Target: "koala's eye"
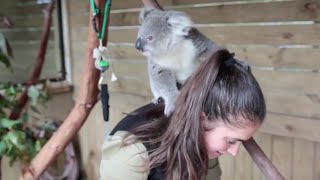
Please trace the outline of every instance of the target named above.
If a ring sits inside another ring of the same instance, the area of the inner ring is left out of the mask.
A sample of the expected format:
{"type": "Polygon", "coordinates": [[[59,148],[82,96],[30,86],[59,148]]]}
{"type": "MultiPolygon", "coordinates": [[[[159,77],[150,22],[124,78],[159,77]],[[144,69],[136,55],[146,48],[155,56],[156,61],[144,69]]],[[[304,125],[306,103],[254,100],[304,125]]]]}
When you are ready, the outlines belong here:
{"type": "Polygon", "coordinates": [[[152,36],[148,36],[147,40],[148,38],[148,41],[150,41],[154,38],[152,36]]]}

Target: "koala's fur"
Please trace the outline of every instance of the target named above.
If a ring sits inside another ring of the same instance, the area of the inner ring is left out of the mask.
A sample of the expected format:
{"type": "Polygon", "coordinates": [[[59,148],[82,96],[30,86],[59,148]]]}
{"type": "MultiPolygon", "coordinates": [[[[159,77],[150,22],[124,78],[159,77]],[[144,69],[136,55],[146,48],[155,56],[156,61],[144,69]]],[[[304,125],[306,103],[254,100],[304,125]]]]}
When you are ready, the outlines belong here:
{"type": "Polygon", "coordinates": [[[222,48],[206,37],[197,29],[193,27],[193,23],[189,17],[185,13],[176,11],[163,11],[155,9],[144,9],[140,14],[139,20],[141,25],[140,30],[139,28],[136,44],[136,48],[141,51],[143,55],[147,56],[148,60],[148,67],[151,89],[154,96],[153,102],[157,103],[158,98],[162,97],[165,103],[165,115],[169,115],[173,111],[175,102],[179,92],[177,84],[183,85],[188,77],[189,77],[198,66],[200,62],[210,57],[213,53],[222,48]]]}

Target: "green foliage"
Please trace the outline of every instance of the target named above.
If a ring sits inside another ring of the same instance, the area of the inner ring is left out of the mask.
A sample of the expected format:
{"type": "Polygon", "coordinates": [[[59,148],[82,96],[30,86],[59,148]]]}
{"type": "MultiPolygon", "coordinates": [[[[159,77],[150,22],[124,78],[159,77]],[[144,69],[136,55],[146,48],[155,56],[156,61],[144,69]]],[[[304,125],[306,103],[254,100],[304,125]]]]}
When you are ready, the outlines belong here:
{"type": "MultiPolygon", "coordinates": [[[[34,86],[27,87],[9,82],[0,82],[0,156],[7,156],[10,160],[10,166],[17,160],[24,161],[30,161],[36,154],[51,136],[54,130],[50,127],[47,127],[43,125],[30,125],[30,121],[36,119],[42,119],[38,118],[34,118],[36,114],[41,117],[41,112],[38,108],[44,106],[48,100],[48,96],[45,90],[34,86]],[[20,119],[15,120],[9,119],[10,113],[13,112],[16,107],[19,98],[24,91],[27,91],[29,102],[23,110],[20,119]]],[[[2,43],[7,41],[4,40],[4,36],[0,32],[0,65],[3,64],[11,71],[10,59],[6,52],[6,46],[2,43]]]]}
{"type": "Polygon", "coordinates": [[[30,114],[40,115],[41,113],[38,107],[45,104],[48,99],[46,92],[34,86],[30,86],[28,89],[29,102],[19,120],[12,120],[8,118],[10,114],[16,105],[18,97],[21,95],[25,87],[21,86],[17,86],[13,84],[0,82],[0,156],[7,156],[10,160],[10,166],[17,160],[26,161],[30,161],[36,154],[50,137],[53,132],[52,128],[42,127],[37,127],[28,125],[30,120],[30,114]],[[45,133],[40,138],[39,133],[41,131],[45,133]]]}

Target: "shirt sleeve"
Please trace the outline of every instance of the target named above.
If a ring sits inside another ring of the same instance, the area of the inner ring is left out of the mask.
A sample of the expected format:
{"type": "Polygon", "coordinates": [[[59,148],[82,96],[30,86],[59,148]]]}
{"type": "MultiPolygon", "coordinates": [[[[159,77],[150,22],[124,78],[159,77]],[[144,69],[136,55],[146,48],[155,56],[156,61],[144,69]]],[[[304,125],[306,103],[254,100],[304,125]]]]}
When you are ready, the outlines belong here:
{"type": "Polygon", "coordinates": [[[100,164],[100,180],[147,180],[149,172],[145,167],[145,166],[148,161],[148,154],[146,149],[144,145],[140,142],[136,142],[132,144],[128,145],[123,145],[123,140],[128,132],[122,131],[118,131],[112,136],[107,137],[102,147],[102,156],[100,164]]]}

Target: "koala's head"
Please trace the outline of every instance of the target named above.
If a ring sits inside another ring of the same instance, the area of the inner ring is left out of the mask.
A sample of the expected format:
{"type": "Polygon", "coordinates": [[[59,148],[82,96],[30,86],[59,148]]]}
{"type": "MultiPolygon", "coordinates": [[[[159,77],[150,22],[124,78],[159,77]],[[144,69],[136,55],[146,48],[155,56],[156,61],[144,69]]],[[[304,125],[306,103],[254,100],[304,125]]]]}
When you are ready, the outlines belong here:
{"type": "Polygon", "coordinates": [[[174,51],[175,47],[179,46],[179,45],[185,38],[188,34],[193,25],[193,23],[190,19],[185,13],[176,11],[163,11],[155,9],[144,9],[140,12],[139,21],[141,25],[139,29],[137,38],[136,43],[136,48],[141,51],[144,55],[153,57],[160,56],[165,53],[169,53],[170,51],[174,51]]]}

